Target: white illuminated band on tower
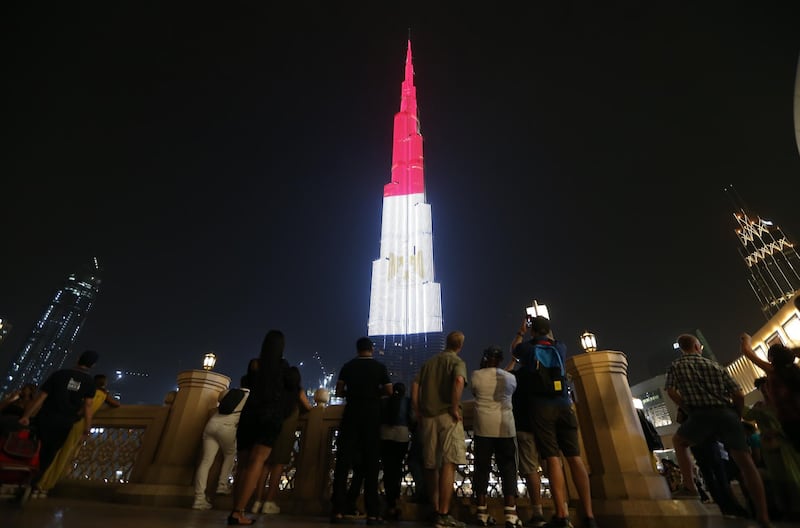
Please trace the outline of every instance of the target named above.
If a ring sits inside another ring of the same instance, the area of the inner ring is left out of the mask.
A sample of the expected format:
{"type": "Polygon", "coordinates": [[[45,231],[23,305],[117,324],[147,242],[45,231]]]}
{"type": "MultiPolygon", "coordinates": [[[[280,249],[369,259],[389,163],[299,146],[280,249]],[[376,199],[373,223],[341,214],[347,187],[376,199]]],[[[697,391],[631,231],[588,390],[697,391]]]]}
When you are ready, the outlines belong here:
{"type": "Polygon", "coordinates": [[[386,336],[442,332],[441,286],[434,281],[432,226],[431,206],[425,202],[422,138],[419,127],[410,40],[408,44],[400,110],[394,117],[394,130],[391,180],[384,188],[380,257],[373,262],[368,332],[370,336],[386,336]]]}

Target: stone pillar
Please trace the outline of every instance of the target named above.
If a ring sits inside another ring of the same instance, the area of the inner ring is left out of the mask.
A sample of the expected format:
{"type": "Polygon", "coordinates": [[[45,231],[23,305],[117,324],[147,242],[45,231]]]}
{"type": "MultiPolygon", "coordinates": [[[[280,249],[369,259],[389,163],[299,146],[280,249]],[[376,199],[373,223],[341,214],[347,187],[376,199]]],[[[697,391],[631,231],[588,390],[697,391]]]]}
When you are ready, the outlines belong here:
{"type": "Polygon", "coordinates": [[[146,482],[151,484],[188,485],[192,483],[201,447],[202,432],[212,411],[217,405],[219,394],[230,386],[230,378],[219,373],[202,370],[191,370],[178,373],[178,389],[163,431],[153,463],[147,473],[146,482]]]}
{"type": "Polygon", "coordinates": [[[330,499],[329,488],[331,483],[329,475],[333,467],[334,458],[331,452],[330,445],[332,430],[339,427],[344,408],[344,405],[316,405],[306,416],[306,426],[300,439],[301,448],[296,461],[295,488],[286,498],[281,497],[280,505],[283,512],[306,515],[327,515],[330,511],[330,499]]]}
{"type": "Polygon", "coordinates": [[[568,359],[566,366],[575,383],[578,419],[588,464],[591,469],[590,479],[594,512],[601,525],[630,528],[647,528],[653,526],[664,528],[692,528],[709,526],[710,514],[698,500],[672,500],[665,478],[653,471],[648,451],[633,403],[627,376],[627,358],[623,353],[614,351],[599,351],[576,355],[568,359]]]}

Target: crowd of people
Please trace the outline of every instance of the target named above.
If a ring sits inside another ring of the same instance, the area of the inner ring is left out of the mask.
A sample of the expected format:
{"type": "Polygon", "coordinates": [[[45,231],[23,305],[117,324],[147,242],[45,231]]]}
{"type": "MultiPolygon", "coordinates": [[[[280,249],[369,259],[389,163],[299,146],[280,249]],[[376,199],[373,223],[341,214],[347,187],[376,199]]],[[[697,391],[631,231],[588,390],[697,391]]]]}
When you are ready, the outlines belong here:
{"type": "Polygon", "coordinates": [[[39,442],[39,462],[32,480],[32,498],[46,498],[49,492],[66,472],[79,447],[91,432],[93,415],[104,405],[115,408],[121,405],[107,390],[107,376],[99,374],[92,377],[89,372],[100,358],[96,351],[88,350],[80,355],[77,364],[73,367],[56,371],[38,388],[32,384],[26,384],[18,391],[12,393],[0,403],[0,413],[3,419],[3,431],[12,432],[20,427],[32,427],[39,442]]]}
{"type": "MultiPolygon", "coordinates": [[[[457,330],[446,335],[446,348],[423,364],[408,390],[403,382],[392,383],[386,367],[374,358],[374,344],[367,336],[356,340],[356,355],[340,369],[335,394],[346,401],[336,440],[336,457],[332,487],[331,524],[364,517],[368,526],[400,518],[400,497],[405,463],[413,476],[416,501],[431,505],[436,528],[462,528],[466,524],[451,513],[457,467],[468,463],[461,400],[467,388],[474,396],[472,492],[477,526],[496,525],[487,505],[492,459],[499,473],[505,527],[571,527],[563,461],[568,464],[586,528],[596,528],[588,474],[580,455],[577,421],[565,368],[566,346],[554,338],[547,317],[527,316],[510,345],[511,359],[504,366],[505,350],[493,344],[482,351],[479,369],[469,375],[461,354],[466,336],[457,330]],[[519,476],[525,480],[533,515],[523,523],[516,509],[519,476]],[[548,521],[542,508],[540,469],[548,478],[554,513],[548,521]],[[379,498],[379,471],[383,469],[385,504],[379,498]],[[365,515],[355,508],[363,486],[365,515]]],[[[754,518],[762,528],[772,527],[770,518],[800,520],[800,368],[796,363],[800,350],[773,343],[763,359],[753,349],[750,335],[741,334],[741,352],[766,374],[755,383],[764,400],[747,409],[742,389],[721,364],[703,356],[699,339],[689,333],[678,337],[681,354],[668,368],[664,389],[677,406],[679,427],[673,439],[677,464],[661,460],[674,499],[699,499],[716,504],[725,516],[754,518]],[[744,505],[735,495],[730,483],[740,482],[744,505]]],[[[215,494],[233,494],[233,508],[226,522],[230,525],[253,525],[254,519],[245,513],[279,514],[276,498],[284,466],[290,462],[299,416],[313,409],[302,386],[299,370],[284,359],[285,337],[279,330],[268,331],[258,357],[251,360],[238,388],[223,391],[203,430],[202,453],[194,481],[194,509],[211,509],[206,489],[210,469],[219,451],[223,459],[215,494]]],[[[29,384],[0,402],[1,419],[23,426],[34,424],[40,443],[40,468],[34,480],[34,497],[44,498],[66,470],[76,450],[92,429],[92,419],[99,407],[121,405],[106,390],[106,376],[88,374],[99,358],[97,352],[85,351],[74,367],[54,372],[39,389],[29,384]]],[[[640,412],[644,441],[652,452],[661,441],[640,412]]]]}
{"type": "MultiPolygon", "coordinates": [[[[400,516],[399,502],[405,463],[414,477],[415,500],[432,506],[434,525],[440,528],[459,528],[466,525],[450,513],[457,467],[467,463],[467,449],[461,405],[463,391],[468,387],[475,397],[473,494],[476,504],[476,523],[489,527],[497,522],[489,513],[487,502],[490,470],[493,457],[501,475],[505,528],[526,526],[571,527],[562,454],[579,494],[584,527],[597,527],[593,514],[588,474],[579,454],[578,427],[564,370],[566,346],[553,338],[548,318],[528,316],[524,320],[510,347],[512,359],[504,366],[504,351],[493,345],[482,352],[480,368],[470,375],[461,356],[465,338],[459,330],[446,335],[446,348],[423,364],[411,385],[410,394],[403,382],[392,383],[386,366],[374,359],[374,344],[367,336],[356,340],[355,357],[341,367],[334,394],[346,401],[336,439],[336,456],[332,487],[330,523],[336,524],[363,517],[368,525],[381,525],[400,516]],[[518,474],[526,479],[533,515],[523,523],[516,510],[518,474]],[[551,350],[558,365],[543,386],[536,353],[541,347],[551,350]],[[542,508],[540,468],[545,468],[554,501],[554,515],[547,521],[542,508]],[[385,505],[379,497],[379,472],[383,469],[385,505]],[[355,508],[363,486],[365,514],[355,508]]],[[[239,455],[233,490],[233,508],[227,520],[229,525],[251,525],[255,520],[246,514],[280,512],[275,499],[283,464],[287,463],[299,413],[311,409],[301,385],[298,371],[283,359],[284,335],[273,329],[266,335],[259,358],[252,360],[240,384],[245,393],[231,413],[214,413],[203,432],[203,455],[195,479],[195,509],[211,508],[205,490],[209,468],[219,449],[225,455],[217,493],[224,493],[234,451],[239,455]]],[[[228,394],[220,395],[220,407],[228,394]]]]}
{"type": "MultiPolygon", "coordinates": [[[[379,525],[400,516],[399,500],[404,461],[414,477],[415,499],[433,507],[433,524],[438,528],[460,528],[466,525],[451,514],[457,468],[467,463],[467,449],[461,405],[463,391],[472,391],[475,403],[472,487],[476,524],[487,527],[497,523],[488,509],[489,475],[493,459],[499,473],[499,491],[503,497],[503,521],[506,527],[571,527],[563,461],[568,464],[585,526],[596,528],[588,473],[580,456],[577,421],[564,368],[567,347],[553,337],[548,318],[528,316],[524,320],[510,346],[511,360],[504,366],[504,349],[491,345],[482,352],[480,368],[469,375],[461,354],[465,337],[458,330],[447,335],[445,349],[424,363],[411,384],[410,397],[404,383],[393,383],[385,366],[374,358],[374,344],[366,336],[356,342],[356,357],[341,367],[335,393],[346,400],[337,439],[330,522],[334,524],[365,517],[367,525],[379,525]],[[518,477],[526,480],[533,517],[523,522],[516,511],[518,477]],[[541,473],[548,477],[554,512],[548,520],[542,508],[541,473]],[[378,478],[381,467],[386,497],[382,506],[378,492],[378,478]],[[365,513],[360,515],[355,506],[363,485],[365,513]],[[549,350],[557,361],[550,365],[542,354],[549,350]]],[[[795,519],[800,507],[800,465],[797,447],[800,416],[800,370],[794,361],[800,351],[773,344],[765,361],[752,352],[750,336],[742,335],[742,352],[767,374],[756,383],[765,400],[745,409],[743,391],[720,364],[704,357],[697,337],[686,334],[677,339],[682,353],[668,368],[665,390],[678,406],[680,426],[673,440],[678,464],[662,460],[674,499],[700,499],[717,504],[724,515],[753,518],[763,527],[771,527],[770,516],[795,519]],[[731,480],[739,481],[747,502],[742,505],[731,488],[731,480]]],[[[248,525],[254,522],[244,514],[252,495],[257,495],[252,512],[279,512],[274,500],[275,484],[264,487],[265,476],[281,471],[265,463],[283,431],[278,425],[285,419],[293,435],[297,410],[311,409],[296,378],[288,382],[288,366],[282,359],[282,345],[255,361],[242,383],[260,394],[243,405],[242,420],[249,414],[251,423],[238,435],[241,465],[229,525],[248,525]],[[258,373],[258,361],[274,363],[271,382],[258,373]]],[[[640,411],[645,446],[651,451],[663,447],[651,425],[640,411]]]]}
{"type": "Polygon", "coordinates": [[[753,517],[762,528],[771,526],[771,517],[800,521],[800,368],[796,363],[800,350],[777,343],[770,346],[765,360],[753,351],[751,335],[741,334],[741,352],[767,375],[757,380],[755,385],[764,399],[747,409],[743,390],[720,364],[702,355],[703,348],[697,337],[685,333],[677,339],[682,355],[672,362],[667,372],[666,391],[678,407],[679,428],[673,438],[678,470],[665,468],[665,474],[670,475],[674,499],[700,499],[717,504],[723,515],[734,517],[753,517]],[[740,484],[745,504],[737,499],[730,485],[733,479],[740,484]]]}

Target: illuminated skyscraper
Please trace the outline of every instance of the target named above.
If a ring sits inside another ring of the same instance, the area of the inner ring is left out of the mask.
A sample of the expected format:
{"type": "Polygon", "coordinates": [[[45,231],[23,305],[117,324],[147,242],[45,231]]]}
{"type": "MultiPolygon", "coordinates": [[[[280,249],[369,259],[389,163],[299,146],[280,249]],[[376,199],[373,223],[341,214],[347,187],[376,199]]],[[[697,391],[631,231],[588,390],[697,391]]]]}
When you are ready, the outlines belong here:
{"type": "Polygon", "coordinates": [[[786,302],[790,301],[800,286],[800,260],[793,244],[778,226],[771,221],[751,214],[733,188],[729,185],[726,189],[737,209],[734,215],[738,225],[736,233],[741,243],[739,251],[744,260],[750,274],[748,281],[766,318],[770,319],[786,302]]]}
{"type": "Polygon", "coordinates": [[[378,359],[385,363],[394,382],[410,382],[424,360],[443,349],[441,294],[440,285],[434,281],[432,221],[430,205],[426,203],[423,168],[423,140],[420,132],[410,39],[407,48],[404,82],[402,82],[400,111],[394,116],[393,146],[391,180],[384,188],[381,238],[379,258],[373,262],[368,334],[376,342],[378,359]]]}
{"type": "Polygon", "coordinates": [[[39,385],[44,382],[49,375],[63,366],[94,302],[98,294],[101,282],[99,265],[97,259],[93,259],[92,265],[82,272],[70,275],[63,286],[58,290],[31,332],[17,356],[12,362],[7,375],[3,378],[0,393],[6,394],[21,387],[24,383],[33,383],[39,385]]]}

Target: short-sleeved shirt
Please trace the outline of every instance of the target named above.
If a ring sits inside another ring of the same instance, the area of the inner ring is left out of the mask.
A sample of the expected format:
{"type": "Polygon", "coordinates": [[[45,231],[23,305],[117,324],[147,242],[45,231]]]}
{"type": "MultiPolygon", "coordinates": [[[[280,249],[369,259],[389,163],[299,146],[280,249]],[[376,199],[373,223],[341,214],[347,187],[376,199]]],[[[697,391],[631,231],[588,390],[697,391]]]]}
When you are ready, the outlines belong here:
{"type": "Polygon", "coordinates": [[[93,377],[86,372],[77,368],[59,370],[51,375],[41,387],[41,391],[47,393],[47,397],[44,401],[38,415],[41,418],[49,420],[58,420],[68,422],[74,422],[78,420],[87,398],[94,398],[96,390],[93,377]]]}
{"type": "Polygon", "coordinates": [[[500,368],[483,368],[472,373],[471,382],[472,391],[475,397],[475,409],[474,432],[477,436],[496,438],[507,438],[516,436],[514,416],[512,409],[512,397],[517,385],[514,375],[500,368]]]}
{"type": "Polygon", "coordinates": [[[346,396],[347,404],[345,412],[351,414],[355,408],[362,409],[367,409],[375,414],[369,416],[380,419],[380,399],[382,395],[382,387],[390,382],[387,367],[371,357],[357,357],[345,363],[340,372],[338,380],[344,382],[346,389],[346,396]]]}
{"type": "Polygon", "coordinates": [[[448,413],[451,406],[453,384],[457,377],[462,377],[466,386],[467,374],[465,362],[452,350],[444,350],[424,363],[419,374],[419,386],[421,394],[419,402],[420,411],[423,416],[430,417],[448,413]]]}
{"type": "Polygon", "coordinates": [[[694,408],[713,407],[731,407],[731,397],[742,389],[725,369],[717,363],[698,354],[683,354],[672,362],[667,372],[665,385],[665,389],[673,389],[679,392],[683,400],[683,406],[689,411],[694,408]]]}

